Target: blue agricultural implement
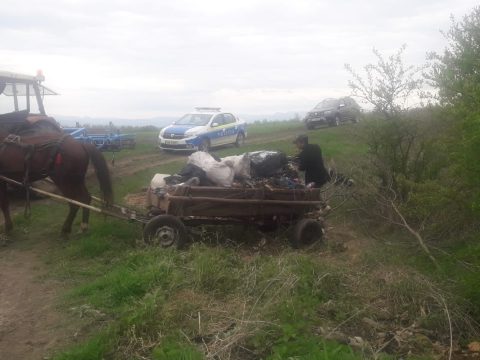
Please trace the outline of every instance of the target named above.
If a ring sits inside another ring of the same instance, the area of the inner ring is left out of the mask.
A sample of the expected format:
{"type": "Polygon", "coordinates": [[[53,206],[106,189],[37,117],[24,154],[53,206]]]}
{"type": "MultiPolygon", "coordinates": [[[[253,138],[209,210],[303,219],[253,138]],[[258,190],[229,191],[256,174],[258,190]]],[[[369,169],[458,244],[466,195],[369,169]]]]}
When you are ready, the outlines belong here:
{"type": "Polygon", "coordinates": [[[63,129],[65,133],[70,135],[78,141],[85,143],[93,144],[99,149],[103,151],[117,151],[123,149],[133,149],[136,143],[134,134],[120,134],[118,130],[108,129],[94,129],[78,127],[71,128],[65,128],[63,129]]]}

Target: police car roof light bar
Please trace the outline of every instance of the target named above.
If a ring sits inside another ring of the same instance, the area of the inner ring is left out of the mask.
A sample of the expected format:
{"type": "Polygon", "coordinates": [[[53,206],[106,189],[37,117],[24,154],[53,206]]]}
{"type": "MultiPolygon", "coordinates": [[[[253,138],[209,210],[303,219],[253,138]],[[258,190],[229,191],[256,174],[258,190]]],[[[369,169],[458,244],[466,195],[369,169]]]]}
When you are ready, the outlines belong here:
{"type": "Polygon", "coordinates": [[[219,107],[195,107],[195,110],[198,111],[210,111],[208,112],[212,111],[219,112],[221,111],[221,108],[219,107]]]}

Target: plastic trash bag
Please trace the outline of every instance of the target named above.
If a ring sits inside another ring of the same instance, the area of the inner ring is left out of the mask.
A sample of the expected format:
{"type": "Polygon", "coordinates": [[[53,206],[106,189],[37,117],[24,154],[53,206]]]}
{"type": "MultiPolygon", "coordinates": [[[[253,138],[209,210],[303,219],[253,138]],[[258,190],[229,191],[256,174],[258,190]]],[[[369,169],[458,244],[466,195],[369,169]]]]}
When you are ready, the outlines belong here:
{"type": "Polygon", "coordinates": [[[162,188],[166,186],[166,183],[165,178],[169,177],[171,175],[167,174],[157,174],[159,173],[155,174],[150,183],[150,187],[151,189],[162,188]]]}
{"type": "Polygon", "coordinates": [[[198,151],[189,156],[188,159],[187,164],[191,164],[197,166],[205,171],[207,178],[216,185],[227,187],[229,187],[232,185],[234,176],[233,164],[229,162],[217,162],[209,153],[198,151]]]}
{"type": "Polygon", "coordinates": [[[250,158],[246,152],[245,154],[236,156],[230,156],[222,158],[221,162],[233,168],[234,172],[235,178],[242,179],[251,179],[250,166],[250,158]]]}
{"type": "Polygon", "coordinates": [[[201,168],[195,165],[191,164],[187,164],[178,174],[178,175],[182,176],[182,181],[186,182],[190,179],[194,178],[198,178],[199,181],[199,185],[206,186],[210,186],[212,185],[211,181],[207,178],[206,172],[201,168]]]}
{"type": "Polygon", "coordinates": [[[280,171],[287,163],[287,158],[284,152],[277,151],[258,151],[254,152],[247,153],[250,160],[251,169],[255,177],[269,177],[273,176],[280,171]]]}

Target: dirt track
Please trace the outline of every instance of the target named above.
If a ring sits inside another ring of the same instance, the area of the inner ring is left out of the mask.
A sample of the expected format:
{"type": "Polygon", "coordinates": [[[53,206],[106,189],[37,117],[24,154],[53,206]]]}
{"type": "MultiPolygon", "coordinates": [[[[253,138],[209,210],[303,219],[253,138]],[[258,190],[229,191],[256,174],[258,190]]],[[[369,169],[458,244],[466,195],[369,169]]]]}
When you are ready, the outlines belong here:
{"type": "Polygon", "coordinates": [[[61,290],[60,285],[52,281],[40,279],[45,273],[45,266],[38,255],[39,249],[34,250],[4,249],[0,252],[0,359],[11,360],[42,359],[52,349],[57,347],[65,342],[68,336],[64,323],[65,316],[55,310],[54,304],[58,301],[57,292],[61,290]]]}

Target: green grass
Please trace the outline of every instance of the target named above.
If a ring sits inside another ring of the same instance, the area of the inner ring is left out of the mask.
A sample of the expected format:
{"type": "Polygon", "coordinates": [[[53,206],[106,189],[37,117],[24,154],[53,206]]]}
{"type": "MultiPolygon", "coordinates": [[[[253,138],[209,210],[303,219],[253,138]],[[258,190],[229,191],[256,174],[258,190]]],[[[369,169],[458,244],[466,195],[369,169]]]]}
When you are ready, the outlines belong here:
{"type": "Polygon", "coordinates": [[[290,133],[294,134],[299,132],[306,131],[303,123],[296,121],[285,121],[281,122],[280,121],[276,122],[272,122],[256,124],[248,124],[247,126],[248,138],[254,139],[261,136],[269,135],[273,133],[279,134],[280,133],[290,133]]]}
{"type": "Polygon", "coordinates": [[[202,360],[203,356],[200,351],[193,347],[187,343],[180,343],[174,339],[166,341],[159,346],[154,349],[152,353],[152,359],[155,360],[202,360]]]}
{"type": "Polygon", "coordinates": [[[328,360],[333,359],[354,360],[362,358],[357,353],[356,355],[352,349],[338,344],[334,342],[325,341],[325,340],[319,342],[317,338],[307,336],[305,337],[301,337],[287,343],[283,343],[275,346],[273,354],[267,357],[267,360],[281,360],[295,358],[293,359],[306,360],[328,360]]]}
{"type": "Polygon", "coordinates": [[[249,139],[252,134],[252,143],[258,135],[271,134],[290,136],[285,140],[274,140],[275,136],[261,143],[249,144],[248,139],[245,146],[240,149],[232,148],[221,149],[214,152],[221,156],[225,156],[237,154],[250,151],[265,150],[273,150],[282,151],[288,154],[293,155],[298,151],[292,142],[297,134],[302,133],[307,133],[310,143],[316,143],[320,145],[323,151],[324,157],[338,159],[341,161],[355,157],[364,156],[366,152],[367,148],[357,137],[355,130],[361,126],[345,126],[334,128],[322,128],[306,132],[301,124],[295,123],[286,123],[283,127],[281,123],[277,124],[253,125],[249,130],[249,139]],[[277,133],[277,126],[279,128],[277,133]]]}
{"type": "MultiPolygon", "coordinates": [[[[285,238],[275,239],[276,243],[264,250],[243,243],[245,235],[256,245],[262,236],[253,231],[246,234],[233,227],[229,233],[208,229],[215,241],[207,241],[208,235],[185,251],[144,247],[141,241],[142,230],[140,225],[92,214],[90,233],[83,235],[73,235],[69,241],[60,241],[58,235],[65,213],[66,205],[34,204],[32,218],[27,220],[17,216],[14,237],[19,246],[34,246],[35,242],[42,241],[48,245],[45,261],[50,271],[48,276],[62,282],[68,290],[59,300],[59,306],[76,322],[83,322],[85,331],[76,341],[55,353],[53,359],[178,359],[190,360],[204,359],[206,343],[211,354],[217,350],[219,358],[246,359],[361,359],[372,354],[325,338],[326,333],[337,328],[352,337],[357,336],[367,339],[373,331],[361,321],[364,317],[380,321],[379,309],[386,309],[393,314],[386,330],[394,332],[416,320],[433,330],[445,328],[444,311],[426,290],[418,269],[436,284],[444,280],[423,268],[423,257],[406,247],[391,247],[378,243],[355,264],[350,258],[324,248],[296,251],[284,246],[285,238]],[[400,323],[399,316],[408,316],[406,323],[400,323]],[[421,305],[430,310],[425,314],[420,312],[421,305]],[[80,315],[68,309],[83,309],[80,315]]],[[[356,136],[356,126],[309,130],[310,141],[321,145],[326,157],[333,157],[337,164],[347,164],[365,154],[366,148],[356,136]]],[[[154,173],[174,173],[185,165],[185,158],[115,180],[115,192],[119,201],[128,193],[137,192],[148,184],[154,173]]],[[[239,149],[227,148],[217,151],[222,156],[252,150],[282,150],[291,155],[296,151],[290,141],[278,140],[271,139],[239,149]]],[[[479,263],[478,247],[473,241],[469,246],[451,249],[464,262],[479,263]]],[[[478,279],[458,272],[457,281],[464,277],[464,292],[470,287],[472,300],[478,295],[478,279]]],[[[271,133],[277,124],[251,126],[252,138],[271,133]]],[[[284,123],[281,130],[293,137],[301,128],[298,124],[284,123]]],[[[397,349],[405,358],[412,359],[432,350],[416,350],[415,356],[397,349]]],[[[459,271],[457,265],[451,267],[448,271],[459,271]]],[[[346,226],[332,221],[331,226],[346,226]]],[[[77,218],[74,232],[81,221],[77,218]]]]}
{"type": "Polygon", "coordinates": [[[53,360],[102,360],[107,352],[108,347],[111,346],[110,343],[108,334],[104,333],[100,333],[92,337],[83,344],[78,346],[75,346],[61,354],[56,355],[53,360]]]}
{"type": "MultiPolygon", "coordinates": [[[[288,355],[306,356],[312,348],[320,354],[349,354],[349,358],[359,358],[347,347],[332,343],[318,343],[318,339],[310,335],[313,327],[317,325],[315,310],[318,305],[328,300],[339,299],[339,278],[329,277],[319,283],[317,279],[328,271],[327,267],[309,257],[298,257],[292,252],[282,257],[257,257],[252,263],[242,261],[239,255],[229,248],[211,248],[198,244],[185,253],[173,250],[151,249],[127,249],[107,254],[102,247],[97,254],[89,253],[102,264],[89,274],[83,273],[83,281],[69,292],[65,300],[70,308],[83,305],[109,315],[115,321],[81,345],[59,354],[57,359],[100,359],[109,353],[112,358],[131,358],[118,352],[124,341],[131,341],[131,336],[140,337],[161,331],[167,340],[159,339],[150,356],[154,359],[172,358],[185,359],[202,358],[199,346],[193,347],[180,337],[181,332],[192,339],[199,336],[209,336],[209,327],[214,328],[218,322],[230,322],[221,311],[230,309],[232,318],[241,318],[241,309],[234,306],[238,302],[246,304],[247,317],[256,325],[250,329],[241,330],[251,332],[244,340],[246,346],[270,359],[278,359],[288,355]],[[196,319],[198,311],[203,313],[205,334],[198,329],[196,319]],[[255,324],[260,319],[272,321],[271,325],[255,324]],[[189,320],[191,315],[195,316],[194,321],[189,320]]],[[[62,249],[53,254],[53,258],[60,257],[72,267],[83,267],[86,263],[84,247],[68,246],[68,258],[62,249]]],[[[58,266],[51,275],[63,278],[64,266],[58,266]]]]}

